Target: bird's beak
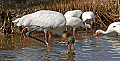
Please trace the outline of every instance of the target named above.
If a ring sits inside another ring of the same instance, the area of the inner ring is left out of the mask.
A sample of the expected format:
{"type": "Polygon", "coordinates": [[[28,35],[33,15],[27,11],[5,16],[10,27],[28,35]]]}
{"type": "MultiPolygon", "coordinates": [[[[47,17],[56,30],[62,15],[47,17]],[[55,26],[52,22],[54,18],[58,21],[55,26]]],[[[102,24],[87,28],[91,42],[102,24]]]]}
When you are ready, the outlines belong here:
{"type": "Polygon", "coordinates": [[[94,31],[92,27],[92,25],[90,25],[90,29],[93,33],[94,31]]]}
{"type": "Polygon", "coordinates": [[[22,34],[24,36],[24,40],[28,39],[27,38],[26,32],[27,28],[25,27],[24,29],[23,27],[22,34]]]}
{"type": "Polygon", "coordinates": [[[99,33],[97,31],[96,36],[99,36],[99,33]]]}

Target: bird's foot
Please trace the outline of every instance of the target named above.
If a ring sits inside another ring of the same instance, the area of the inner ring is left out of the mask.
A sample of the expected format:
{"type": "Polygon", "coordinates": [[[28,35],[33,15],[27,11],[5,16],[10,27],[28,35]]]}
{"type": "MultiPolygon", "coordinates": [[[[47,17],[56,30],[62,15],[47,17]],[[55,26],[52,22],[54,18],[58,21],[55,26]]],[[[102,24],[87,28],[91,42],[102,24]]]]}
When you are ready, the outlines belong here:
{"type": "Polygon", "coordinates": [[[45,46],[48,48],[52,48],[51,47],[48,42],[45,42],[45,46]]]}

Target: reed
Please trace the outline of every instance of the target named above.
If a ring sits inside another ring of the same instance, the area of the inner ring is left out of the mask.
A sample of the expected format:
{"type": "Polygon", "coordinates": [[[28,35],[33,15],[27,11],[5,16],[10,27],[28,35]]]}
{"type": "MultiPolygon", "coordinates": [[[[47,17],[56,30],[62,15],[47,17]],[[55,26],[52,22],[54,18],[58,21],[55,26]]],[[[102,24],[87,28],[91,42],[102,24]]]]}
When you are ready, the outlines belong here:
{"type": "MultiPolygon", "coordinates": [[[[119,0],[113,1],[115,0],[52,0],[48,1],[46,0],[47,3],[40,2],[42,3],[40,4],[36,4],[38,3],[34,4],[32,3],[28,5],[25,5],[25,8],[24,6],[20,6],[24,3],[20,3],[13,8],[14,7],[8,8],[2,6],[1,9],[1,13],[3,10],[6,14],[6,18],[7,17],[9,12],[13,15],[12,18],[15,18],[18,14],[19,16],[20,17],[27,14],[32,13],[39,10],[53,10],[58,11],[64,14],[66,11],[78,9],[82,10],[83,12],[86,11],[93,11],[95,14],[95,26],[96,28],[101,27],[101,28],[103,27],[107,28],[107,26],[111,23],[116,21],[120,21],[120,2],[119,0]]],[[[1,27],[3,26],[5,27],[2,23],[1,21],[1,27]]],[[[7,20],[9,19],[5,19],[4,18],[5,24],[6,22],[5,20],[7,20]]],[[[15,19],[10,19],[10,20],[14,20],[15,19]]],[[[12,26],[11,24],[12,28],[15,28],[12,26]]],[[[34,0],[36,1],[38,0],[34,0]]]]}

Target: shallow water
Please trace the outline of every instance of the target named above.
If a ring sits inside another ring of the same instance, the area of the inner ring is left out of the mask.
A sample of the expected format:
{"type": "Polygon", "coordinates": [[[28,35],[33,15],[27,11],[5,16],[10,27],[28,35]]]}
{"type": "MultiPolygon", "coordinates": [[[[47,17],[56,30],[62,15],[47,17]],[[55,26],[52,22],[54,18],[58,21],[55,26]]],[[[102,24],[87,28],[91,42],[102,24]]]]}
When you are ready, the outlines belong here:
{"type": "MultiPolygon", "coordinates": [[[[20,34],[9,36],[0,36],[1,40],[0,47],[1,51],[0,49],[0,61],[120,61],[120,39],[118,35],[118,37],[112,36],[100,36],[97,38],[93,36],[93,35],[89,33],[85,34],[84,32],[77,32],[76,36],[76,40],[74,52],[71,51],[68,53],[69,50],[68,50],[66,45],[65,44],[61,44],[57,43],[62,39],[60,38],[54,38],[53,36],[52,41],[52,43],[50,43],[52,47],[51,49],[48,49],[43,45],[39,42],[35,40],[28,38],[29,39],[25,41],[24,42],[22,37],[20,37],[20,34]]],[[[40,38],[43,39],[43,37],[40,38]]]]}

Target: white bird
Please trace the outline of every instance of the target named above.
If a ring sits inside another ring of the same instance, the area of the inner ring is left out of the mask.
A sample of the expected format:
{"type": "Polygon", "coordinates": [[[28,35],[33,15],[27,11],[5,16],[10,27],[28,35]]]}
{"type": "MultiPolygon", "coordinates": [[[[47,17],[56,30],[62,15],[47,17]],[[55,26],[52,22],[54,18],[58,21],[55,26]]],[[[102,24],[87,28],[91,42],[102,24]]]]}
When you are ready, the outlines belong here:
{"type": "MultiPolygon", "coordinates": [[[[93,32],[92,25],[95,19],[94,14],[94,13],[90,11],[87,11],[82,14],[82,19],[86,26],[87,25],[89,24],[91,27],[90,28],[93,32]],[[89,22],[89,23],[88,24],[88,22],[89,22]]],[[[87,28],[86,29],[87,31],[87,28]]]]}
{"type": "Polygon", "coordinates": [[[71,17],[80,17],[83,12],[80,10],[70,10],[72,11],[67,11],[64,15],[66,19],[69,19],[71,17]]]}
{"type": "Polygon", "coordinates": [[[86,28],[86,27],[83,23],[81,19],[77,17],[72,17],[68,19],[67,18],[66,26],[69,27],[73,28],[72,32],[74,36],[75,33],[75,30],[76,28],[81,26],[82,28],[86,28]]]}
{"type": "Polygon", "coordinates": [[[26,15],[12,22],[17,22],[17,26],[24,26],[25,28],[23,30],[23,33],[27,36],[35,39],[40,41],[48,46],[48,43],[45,41],[40,40],[30,35],[31,33],[31,32],[35,31],[39,31],[44,30],[44,31],[46,34],[45,33],[47,39],[49,37],[46,35],[48,31],[53,31],[55,34],[62,35],[62,32],[65,31],[66,21],[66,20],[63,14],[60,13],[55,11],[45,10],[40,10],[42,11],[38,11],[34,13],[26,15]],[[24,32],[26,29],[27,27],[29,30],[27,33],[24,33],[24,32]],[[33,30],[30,30],[31,28],[33,30]]]}
{"type": "Polygon", "coordinates": [[[120,34],[120,22],[115,22],[111,23],[108,27],[106,31],[101,30],[97,30],[96,32],[96,36],[98,36],[100,34],[107,34],[113,32],[118,32],[116,33],[120,34]]]}

